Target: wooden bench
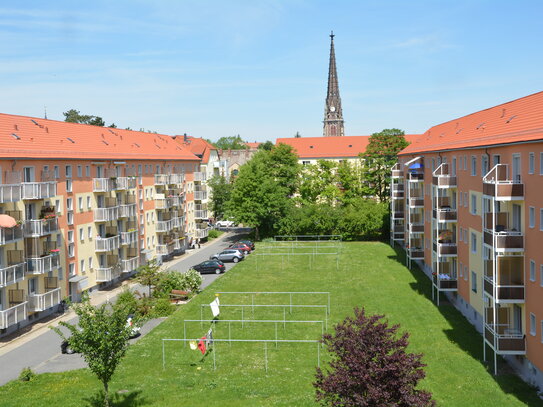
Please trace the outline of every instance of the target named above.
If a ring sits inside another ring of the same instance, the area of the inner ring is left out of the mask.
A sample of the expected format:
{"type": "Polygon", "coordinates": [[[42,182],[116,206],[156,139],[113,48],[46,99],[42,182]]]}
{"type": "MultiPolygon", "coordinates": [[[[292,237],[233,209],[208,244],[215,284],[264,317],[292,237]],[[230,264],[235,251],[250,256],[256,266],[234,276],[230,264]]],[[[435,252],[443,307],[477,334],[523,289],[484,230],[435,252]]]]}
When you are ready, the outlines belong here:
{"type": "Polygon", "coordinates": [[[190,294],[190,292],[181,290],[172,290],[170,294],[170,302],[173,303],[177,304],[181,301],[183,301],[187,300],[190,294]]]}

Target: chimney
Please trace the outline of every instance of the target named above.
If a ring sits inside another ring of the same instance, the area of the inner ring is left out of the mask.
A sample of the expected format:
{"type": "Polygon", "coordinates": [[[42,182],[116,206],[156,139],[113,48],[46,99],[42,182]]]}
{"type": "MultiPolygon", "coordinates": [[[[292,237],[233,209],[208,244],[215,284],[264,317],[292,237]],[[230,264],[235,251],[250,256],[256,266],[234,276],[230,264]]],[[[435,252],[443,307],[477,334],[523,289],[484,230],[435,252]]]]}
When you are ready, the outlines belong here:
{"type": "Polygon", "coordinates": [[[184,138],[184,139],[185,144],[188,140],[187,134],[185,132],[183,136],[184,138]]]}

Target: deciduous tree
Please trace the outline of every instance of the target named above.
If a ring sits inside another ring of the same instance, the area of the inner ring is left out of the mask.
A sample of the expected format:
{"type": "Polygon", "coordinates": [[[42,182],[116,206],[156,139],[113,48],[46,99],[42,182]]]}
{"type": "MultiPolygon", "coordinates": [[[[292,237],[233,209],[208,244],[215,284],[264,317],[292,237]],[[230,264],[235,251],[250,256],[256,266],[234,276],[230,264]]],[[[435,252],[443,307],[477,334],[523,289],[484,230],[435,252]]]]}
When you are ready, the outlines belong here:
{"type": "Polygon", "coordinates": [[[103,127],[105,124],[104,120],[101,117],[92,115],[85,115],[81,114],[77,109],[71,109],[63,113],[66,122],[78,123],[99,126],[103,127]]]}
{"type": "Polygon", "coordinates": [[[247,149],[248,147],[243,140],[239,134],[235,136],[222,137],[212,144],[216,147],[216,148],[226,150],[230,149],[234,150],[247,149]]]}
{"type": "Polygon", "coordinates": [[[152,293],[152,287],[157,285],[160,279],[160,269],[161,267],[158,263],[156,259],[151,259],[148,263],[140,266],[136,275],[136,279],[140,284],[148,287],[149,291],[149,297],[152,293]]]}
{"type": "Polygon", "coordinates": [[[217,219],[223,219],[226,209],[226,204],[230,199],[233,187],[233,184],[227,182],[226,178],[222,176],[214,176],[206,182],[211,189],[211,197],[210,199],[211,203],[210,208],[213,213],[213,216],[217,219]]]}

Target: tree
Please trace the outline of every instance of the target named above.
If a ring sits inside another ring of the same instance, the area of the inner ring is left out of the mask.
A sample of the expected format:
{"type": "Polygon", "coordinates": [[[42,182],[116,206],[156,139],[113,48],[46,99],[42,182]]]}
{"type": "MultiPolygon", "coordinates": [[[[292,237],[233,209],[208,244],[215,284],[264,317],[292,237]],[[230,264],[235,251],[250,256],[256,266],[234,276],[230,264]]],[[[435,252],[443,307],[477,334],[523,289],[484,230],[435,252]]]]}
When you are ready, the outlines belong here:
{"type": "Polygon", "coordinates": [[[117,128],[116,124],[114,123],[112,123],[107,127],[112,128],[117,128]]]}
{"type": "Polygon", "coordinates": [[[242,139],[239,134],[235,136],[226,137],[222,137],[216,142],[212,144],[219,149],[226,150],[230,149],[234,150],[247,149],[248,147],[242,139]]]}
{"type": "Polygon", "coordinates": [[[322,405],[348,407],[370,406],[375,407],[411,407],[434,406],[435,402],[431,398],[431,393],[416,389],[417,383],[425,377],[421,354],[406,353],[408,334],[404,333],[397,339],[398,324],[389,327],[383,315],[366,315],[365,310],[356,308],[354,318],[349,317],[335,326],[335,335],[324,334],[322,340],[331,354],[328,371],[324,372],[318,367],[314,384],[316,391],[316,398],[322,405]]]}
{"type": "Polygon", "coordinates": [[[92,115],[82,115],[77,109],[71,109],[63,113],[66,122],[86,124],[104,127],[105,123],[101,117],[92,115]]]}
{"type": "Polygon", "coordinates": [[[404,131],[397,129],[385,129],[378,133],[375,133],[370,136],[368,145],[365,152],[360,155],[364,159],[363,169],[364,177],[368,183],[369,190],[369,194],[376,196],[382,201],[387,201],[389,198],[389,193],[391,169],[397,160],[397,154],[409,144],[404,137],[404,131]]]}
{"type": "Polygon", "coordinates": [[[233,185],[227,182],[226,178],[222,176],[215,176],[206,182],[211,189],[211,203],[210,208],[213,213],[213,216],[217,219],[223,219],[226,209],[226,204],[229,200],[231,196],[233,185]]]}
{"type": "Polygon", "coordinates": [[[335,204],[340,194],[339,184],[336,171],[337,163],[327,160],[318,160],[316,164],[309,165],[304,167],[300,175],[300,184],[299,191],[300,197],[303,203],[327,203],[329,206],[335,204]]]}
{"type": "Polygon", "coordinates": [[[261,143],[258,147],[258,149],[261,149],[271,151],[273,149],[274,145],[274,143],[270,141],[266,141],[265,143],[261,143]]]}
{"type": "Polygon", "coordinates": [[[81,353],[90,370],[95,374],[102,383],[104,388],[104,406],[109,406],[108,385],[119,363],[124,356],[128,346],[128,341],[133,328],[127,324],[127,314],[125,308],[106,303],[94,308],[90,303],[87,295],[81,303],[72,305],[79,319],[77,324],[71,324],[62,320],[58,323],[69,330],[71,336],[67,339],[58,327],[51,328],[69,343],[70,347],[75,351],[81,353]]]}
{"type": "Polygon", "coordinates": [[[149,292],[150,297],[152,293],[152,287],[157,285],[160,279],[160,266],[156,259],[151,259],[146,265],[142,265],[138,268],[138,272],[136,276],[136,279],[141,285],[148,286],[149,292]]]}

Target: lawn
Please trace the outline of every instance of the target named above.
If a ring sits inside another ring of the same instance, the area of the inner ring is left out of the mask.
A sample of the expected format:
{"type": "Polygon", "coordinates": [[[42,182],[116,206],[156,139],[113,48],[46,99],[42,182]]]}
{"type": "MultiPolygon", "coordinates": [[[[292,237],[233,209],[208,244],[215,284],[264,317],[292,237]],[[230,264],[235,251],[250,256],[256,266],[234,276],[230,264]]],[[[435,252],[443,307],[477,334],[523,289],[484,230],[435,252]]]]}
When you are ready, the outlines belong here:
{"type": "MultiPolygon", "coordinates": [[[[288,261],[280,256],[259,257],[257,273],[254,254],[219,279],[130,349],[110,385],[119,406],[316,406],[312,384],[317,360],[317,346],[313,343],[280,344],[246,343],[217,343],[215,351],[216,370],[213,369],[213,352],[204,357],[181,342],[165,343],[166,367],[163,371],[162,338],[183,338],[185,319],[200,319],[201,305],[214,300],[216,291],[314,291],[331,293],[331,311],[328,328],[351,313],[354,306],[364,306],[370,313],[384,313],[390,322],[401,324],[401,329],[410,332],[410,351],[424,353],[427,376],[420,386],[432,392],[439,406],[535,406],[543,404],[532,389],[514,375],[504,374],[494,378],[482,361],[482,338],[451,305],[436,306],[430,301],[430,281],[419,271],[409,271],[401,262],[401,255],[384,243],[343,243],[338,272],[334,256],[315,257],[310,270],[308,256],[292,256],[288,261]]],[[[70,406],[95,405],[101,385],[88,371],[81,370],[57,374],[41,374],[30,382],[12,382],[0,388],[0,406],[70,406]]],[[[323,307],[300,308],[264,307],[244,307],[244,319],[291,320],[324,320],[323,307]]],[[[276,323],[233,323],[221,322],[216,325],[215,338],[252,339],[276,339],[276,323]]],[[[321,331],[320,323],[277,323],[277,339],[318,339],[321,331]]],[[[289,296],[223,294],[220,298],[222,304],[289,304],[289,296]]],[[[292,297],[292,304],[318,305],[327,303],[325,295],[292,297]]],[[[185,323],[186,337],[199,337],[205,334],[210,324],[194,323],[185,323]]],[[[241,307],[222,307],[221,319],[241,319],[241,307]]],[[[205,319],[211,317],[208,307],[203,310],[205,319]]],[[[327,357],[321,348],[321,364],[327,357]]]]}

